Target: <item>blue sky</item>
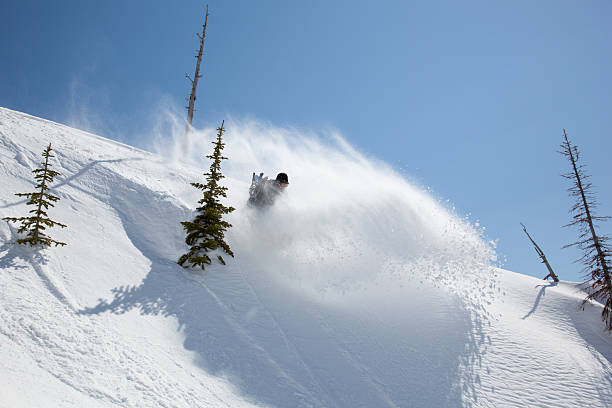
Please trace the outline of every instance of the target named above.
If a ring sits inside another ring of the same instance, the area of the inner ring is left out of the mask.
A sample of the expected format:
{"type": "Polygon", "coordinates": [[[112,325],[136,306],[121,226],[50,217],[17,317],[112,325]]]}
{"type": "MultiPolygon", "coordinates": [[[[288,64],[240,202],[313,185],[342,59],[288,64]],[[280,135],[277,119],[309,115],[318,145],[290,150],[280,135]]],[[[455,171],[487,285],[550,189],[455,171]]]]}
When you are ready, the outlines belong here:
{"type": "MultiPolygon", "coordinates": [[[[612,215],[612,193],[610,189],[612,134],[612,24],[612,4],[608,1],[422,1],[416,2],[394,1],[211,1],[205,56],[194,125],[213,125],[226,117],[253,117],[278,125],[314,130],[336,128],[365,155],[384,160],[414,182],[431,189],[433,195],[486,228],[486,238],[498,240],[498,251],[508,269],[540,277],[546,274],[518,224],[524,221],[563,280],[581,280],[578,250],[560,248],[576,238],[576,230],[560,227],[569,222],[568,211],[572,203],[566,192],[567,184],[559,175],[569,167],[558,152],[564,127],[580,149],[600,202],[599,215],[612,215]]],[[[64,123],[72,123],[107,137],[138,146],[147,146],[143,130],[149,128],[163,100],[181,106],[191,87],[183,74],[193,72],[197,45],[196,31],[201,30],[205,1],[60,1],[6,0],[0,7],[3,23],[0,27],[0,105],[64,123]]],[[[612,224],[601,224],[600,233],[612,233],[612,224]]]]}

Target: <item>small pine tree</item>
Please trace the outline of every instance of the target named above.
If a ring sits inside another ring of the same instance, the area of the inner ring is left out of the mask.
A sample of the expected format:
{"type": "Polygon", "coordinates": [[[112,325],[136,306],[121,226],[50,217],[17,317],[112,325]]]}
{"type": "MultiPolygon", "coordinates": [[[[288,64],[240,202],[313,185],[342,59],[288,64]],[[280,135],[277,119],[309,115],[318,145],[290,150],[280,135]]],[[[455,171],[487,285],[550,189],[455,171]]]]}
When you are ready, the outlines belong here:
{"type": "Polygon", "coordinates": [[[30,198],[26,204],[36,207],[28,212],[33,216],[19,218],[7,217],[3,218],[3,220],[14,222],[22,222],[17,233],[23,233],[28,232],[26,238],[18,239],[16,243],[23,244],[49,246],[53,244],[56,246],[63,246],[67,243],[57,241],[52,239],[43,232],[48,227],[59,226],[63,228],[67,226],[49,219],[46,211],[50,207],[54,207],[53,203],[59,201],[58,197],[47,192],[55,176],[59,175],[58,172],[50,169],[49,158],[56,157],[51,154],[51,144],[49,144],[42,154],[45,159],[42,167],[32,171],[35,175],[35,179],[38,183],[35,188],[39,191],[32,193],[16,193],[17,196],[30,198]]]}
{"type": "MultiPolygon", "coordinates": [[[[193,267],[198,266],[205,270],[205,264],[211,264],[211,259],[206,253],[220,248],[233,258],[235,256],[224,239],[225,231],[233,225],[222,219],[223,215],[233,212],[236,208],[224,206],[220,201],[220,197],[227,197],[226,191],[227,187],[219,186],[219,181],[224,177],[221,171],[221,160],[228,159],[220,154],[225,145],[222,140],[224,130],[224,120],[221,127],[217,128],[218,132],[216,141],[212,142],[215,147],[212,155],[205,156],[213,160],[209,172],[204,174],[207,181],[206,185],[199,183],[190,183],[195,187],[203,191],[203,198],[197,202],[202,205],[196,209],[197,214],[192,222],[180,222],[187,233],[185,241],[191,248],[188,253],[181,256],[177,263],[184,267],[193,267]]],[[[219,262],[225,265],[225,261],[221,255],[216,255],[219,262]]]]}
{"type": "Polygon", "coordinates": [[[585,252],[581,260],[584,264],[588,279],[591,281],[592,293],[587,296],[583,304],[590,300],[597,300],[603,303],[602,319],[605,323],[608,330],[612,330],[612,286],[610,272],[610,256],[612,252],[607,245],[608,237],[597,234],[595,230],[596,222],[610,218],[608,217],[595,216],[593,211],[596,206],[594,195],[591,191],[592,184],[587,181],[589,176],[584,173],[583,166],[579,164],[579,150],[568,141],[567,133],[563,129],[564,137],[561,154],[568,158],[572,167],[571,171],[562,176],[572,181],[572,185],[568,190],[571,196],[576,198],[576,202],[571,209],[573,220],[568,226],[578,225],[581,233],[578,241],[564,247],[577,246],[585,252]]]}

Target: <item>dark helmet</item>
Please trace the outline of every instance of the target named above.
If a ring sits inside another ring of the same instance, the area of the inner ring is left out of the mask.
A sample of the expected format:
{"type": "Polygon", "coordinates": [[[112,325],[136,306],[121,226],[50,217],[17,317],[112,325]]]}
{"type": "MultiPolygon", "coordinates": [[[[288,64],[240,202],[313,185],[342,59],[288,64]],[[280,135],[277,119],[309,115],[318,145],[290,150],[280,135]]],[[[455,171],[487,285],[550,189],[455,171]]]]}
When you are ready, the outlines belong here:
{"type": "Polygon", "coordinates": [[[288,177],[286,173],[278,173],[278,175],[276,177],[276,181],[280,183],[287,184],[289,184],[288,177]]]}

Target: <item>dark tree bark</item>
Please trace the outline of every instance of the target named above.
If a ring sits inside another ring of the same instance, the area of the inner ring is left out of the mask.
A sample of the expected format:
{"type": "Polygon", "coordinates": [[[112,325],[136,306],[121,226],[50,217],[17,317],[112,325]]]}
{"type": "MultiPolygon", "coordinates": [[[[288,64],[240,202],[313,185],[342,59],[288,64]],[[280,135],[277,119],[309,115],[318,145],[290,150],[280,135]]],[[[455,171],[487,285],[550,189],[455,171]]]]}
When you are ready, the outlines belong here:
{"type": "Polygon", "coordinates": [[[542,261],[546,266],[549,272],[548,275],[542,279],[547,280],[549,277],[553,279],[554,282],[559,282],[558,276],[554,272],[547,259],[544,253],[527,231],[525,225],[521,224],[525,233],[530,240],[534,246],[535,250],[542,261]]]}
{"type": "Polygon", "coordinates": [[[198,54],[194,57],[197,59],[195,72],[193,80],[187,73],[186,76],[190,81],[192,85],[191,93],[188,99],[189,105],[186,107],[188,111],[186,130],[186,134],[188,133],[192,123],[194,113],[194,109],[196,98],[196,92],[198,81],[202,76],[200,73],[200,67],[202,60],[204,45],[205,43],[208,13],[208,4],[206,7],[205,21],[203,27],[202,36],[198,32],[197,35],[200,41],[200,46],[198,54]]]}
{"type": "Polygon", "coordinates": [[[588,180],[589,176],[585,174],[583,166],[579,164],[579,152],[576,146],[571,145],[564,128],[563,132],[564,138],[561,152],[570,162],[572,170],[562,176],[572,181],[572,185],[568,190],[571,196],[576,198],[576,202],[570,211],[573,215],[573,221],[566,226],[577,225],[581,231],[578,241],[564,247],[577,246],[585,253],[580,260],[584,263],[586,275],[592,287],[592,293],[588,295],[583,304],[591,300],[601,301],[604,306],[601,319],[605,322],[607,330],[612,330],[612,287],[610,275],[610,248],[606,245],[609,238],[596,233],[596,222],[611,218],[594,215],[596,204],[594,196],[591,191],[592,185],[588,180]]]}

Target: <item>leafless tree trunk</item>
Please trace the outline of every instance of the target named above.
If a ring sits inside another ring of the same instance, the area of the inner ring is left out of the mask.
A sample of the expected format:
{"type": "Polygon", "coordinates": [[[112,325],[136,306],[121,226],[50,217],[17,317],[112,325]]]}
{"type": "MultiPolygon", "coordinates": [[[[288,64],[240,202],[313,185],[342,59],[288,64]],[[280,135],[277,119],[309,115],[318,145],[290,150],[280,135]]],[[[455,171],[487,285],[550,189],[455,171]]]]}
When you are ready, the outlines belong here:
{"type": "Polygon", "coordinates": [[[586,180],[590,177],[584,174],[583,166],[578,164],[579,154],[577,147],[570,144],[565,129],[563,129],[564,139],[561,153],[569,159],[573,170],[562,176],[574,182],[568,190],[571,196],[576,197],[576,202],[572,208],[573,220],[569,225],[578,225],[581,231],[578,241],[564,247],[577,246],[583,250],[584,254],[581,260],[585,265],[585,270],[592,286],[593,292],[587,296],[584,302],[591,300],[599,300],[605,305],[601,316],[608,330],[612,330],[612,287],[608,257],[612,253],[607,245],[608,237],[595,234],[595,222],[611,218],[596,216],[592,213],[596,205],[594,197],[590,190],[593,185],[586,180]]]}
{"type": "Polygon", "coordinates": [[[542,279],[547,280],[549,277],[552,278],[554,282],[559,282],[559,280],[557,276],[554,272],[541,248],[535,242],[527,231],[525,225],[521,224],[525,233],[533,244],[538,255],[546,266],[549,272],[549,274],[545,277],[542,279]]]}
{"type": "Polygon", "coordinates": [[[194,107],[196,98],[196,91],[198,83],[199,78],[201,78],[200,71],[200,67],[202,59],[205,40],[207,24],[208,12],[208,4],[206,7],[205,21],[203,27],[202,36],[198,32],[197,35],[200,41],[200,46],[198,54],[195,57],[197,60],[195,72],[193,80],[187,73],[186,76],[190,81],[192,85],[191,93],[188,99],[189,105],[186,107],[188,111],[187,123],[186,128],[186,137],[189,132],[192,123],[194,111],[194,107]]]}

